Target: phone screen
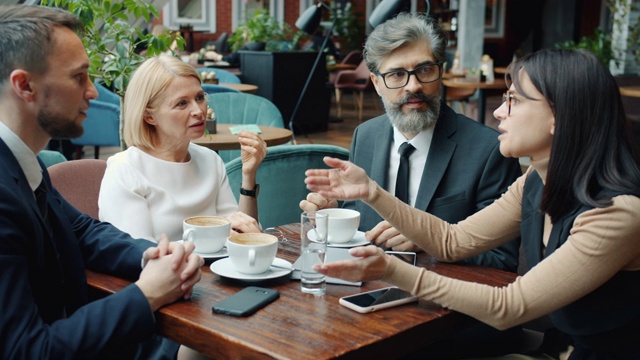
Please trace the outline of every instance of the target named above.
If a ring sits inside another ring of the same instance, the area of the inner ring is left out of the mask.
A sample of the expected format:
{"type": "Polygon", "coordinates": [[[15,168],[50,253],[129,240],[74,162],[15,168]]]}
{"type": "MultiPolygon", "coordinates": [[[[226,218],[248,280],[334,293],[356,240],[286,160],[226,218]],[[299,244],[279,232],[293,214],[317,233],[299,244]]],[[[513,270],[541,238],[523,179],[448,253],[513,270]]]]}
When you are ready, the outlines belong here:
{"type": "Polygon", "coordinates": [[[387,288],[342,298],[345,300],[352,303],[360,307],[368,307],[394,301],[412,297],[413,295],[405,291],[398,288],[387,288]]]}
{"type": "Polygon", "coordinates": [[[417,254],[415,252],[411,252],[395,251],[387,250],[386,253],[394,256],[398,258],[403,261],[415,266],[417,254]]]}

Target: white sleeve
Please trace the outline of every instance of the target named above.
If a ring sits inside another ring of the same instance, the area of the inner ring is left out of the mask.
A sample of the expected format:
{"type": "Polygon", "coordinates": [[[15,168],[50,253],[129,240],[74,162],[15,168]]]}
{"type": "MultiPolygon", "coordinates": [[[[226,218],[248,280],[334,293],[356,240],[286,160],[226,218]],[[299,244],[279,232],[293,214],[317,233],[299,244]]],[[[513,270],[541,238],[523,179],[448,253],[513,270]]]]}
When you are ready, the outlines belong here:
{"type": "Polygon", "coordinates": [[[99,217],[101,221],[110,222],[119,229],[130,234],[133,238],[144,238],[155,242],[153,234],[152,221],[146,197],[147,187],[129,163],[125,162],[114,163],[113,161],[109,161],[101,186],[99,198],[99,217]]]}

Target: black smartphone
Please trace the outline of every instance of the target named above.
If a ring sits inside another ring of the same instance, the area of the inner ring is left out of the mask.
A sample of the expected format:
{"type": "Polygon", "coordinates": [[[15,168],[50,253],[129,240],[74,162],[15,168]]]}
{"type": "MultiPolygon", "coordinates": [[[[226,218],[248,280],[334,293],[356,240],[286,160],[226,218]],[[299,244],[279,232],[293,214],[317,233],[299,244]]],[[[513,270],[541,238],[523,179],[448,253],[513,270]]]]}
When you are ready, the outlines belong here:
{"type": "Polygon", "coordinates": [[[216,313],[225,314],[235,316],[248,316],[254,313],[261,308],[278,299],[280,294],[277,290],[252,286],[246,288],[220,302],[212,307],[212,311],[216,313]]]}
{"type": "Polygon", "coordinates": [[[338,300],[340,304],[350,309],[363,313],[367,313],[416,301],[419,299],[410,293],[395,287],[389,287],[358,294],[343,297],[338,300]]]}

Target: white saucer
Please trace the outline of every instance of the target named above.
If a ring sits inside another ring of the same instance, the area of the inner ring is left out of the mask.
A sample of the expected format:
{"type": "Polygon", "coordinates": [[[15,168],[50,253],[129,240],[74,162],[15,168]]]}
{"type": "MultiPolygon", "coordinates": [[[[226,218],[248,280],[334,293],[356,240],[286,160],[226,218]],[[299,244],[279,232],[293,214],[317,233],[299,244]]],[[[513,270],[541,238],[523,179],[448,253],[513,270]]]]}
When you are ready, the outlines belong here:
{"type": "Polygon", "coordinates": [[[357,231],[353,238],[349,241],[344,243],[334,243],[328,242],[327,246],[332,247],[338,247],[347,248],[359,246],[368,245],[370,244],[370,242],[366,240],[364,232],[360,231],[357,231]]]}
{"type": "MultiPolygon", "coordinates": [[[[221,250],[215,253],[202,253],[195,251],[195,253],[199,255],[204,259],[216,259],[226,257],[228,256],[228,252],[225,246],[221,250]]],[[[184,241],[182,240],[177,240],[176,242],[182,243],[184,241]]]]}
{"type": "Polygon", "coordinates": [[[226,258],[212,263],[210,266],[211,271],[220,276],[245,281],[258,281],[282,277],[291,273],[294,266],[289,262],[283,259],[277,258],[274,260],[273,264],[279,266],[289,268],[289,269],[278,268],[272,267],[264,273],[254,275],[241,273],[235,270],[230,258],[226,258]]]}

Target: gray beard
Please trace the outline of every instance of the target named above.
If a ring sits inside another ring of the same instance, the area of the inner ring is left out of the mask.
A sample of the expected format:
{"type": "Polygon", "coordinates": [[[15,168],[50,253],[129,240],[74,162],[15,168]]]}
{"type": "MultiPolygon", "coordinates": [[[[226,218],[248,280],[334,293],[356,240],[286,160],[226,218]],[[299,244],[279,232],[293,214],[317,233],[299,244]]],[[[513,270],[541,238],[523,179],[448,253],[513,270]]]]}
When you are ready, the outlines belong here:
{"type": "Polygon", "coordinates": [[[395,103],[388,100],[382,96],[383,105],[392,125],[398,129],[402,133],[416,134],[420,132],[434,127],[439,116],[440,108],[440,95],[435,95],[431,96],[421,93],[416,94],[408,94],[395,103]],[[417,98],[426,102],[427,106],[426,110],[411,109],[408,113],[404,113],[400,107],[412,98],[417,98]]]}

